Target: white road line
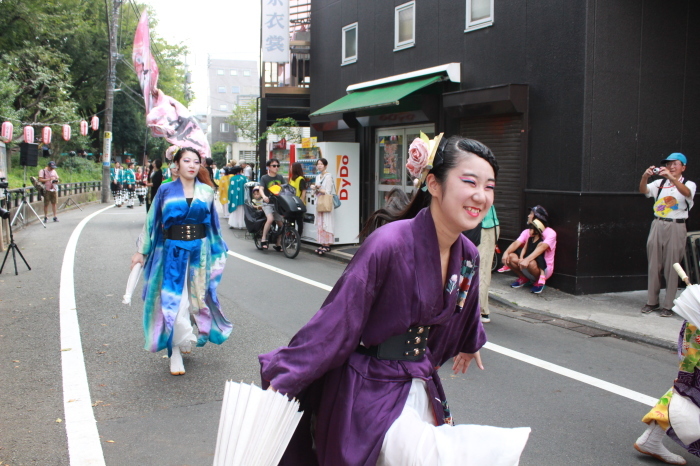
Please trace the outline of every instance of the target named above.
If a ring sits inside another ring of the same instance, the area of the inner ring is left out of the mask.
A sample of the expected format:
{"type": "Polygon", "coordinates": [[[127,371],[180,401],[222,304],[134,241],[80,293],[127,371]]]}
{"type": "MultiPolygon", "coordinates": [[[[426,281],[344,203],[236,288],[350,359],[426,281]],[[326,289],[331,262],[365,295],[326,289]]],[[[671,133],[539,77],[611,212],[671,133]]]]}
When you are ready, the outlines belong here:
{"type": "Polygon", "coordinates": [[[652,407],[657,404],[659,398],[654,398],[609,382],[571,370],[567,368],[521,353],[487,341],[484,348],[535,366],[573,379],[630,399],[652,407]]]}
{"type": "Polygon", "coordinates": [[[74,265],[77,243],[84,226],[95,216],[114,206],[109,206],[88,216],[81,221],[73,232],[66,246],[61,272],[60,289],[60,317],[61,355],[65,420],[70,464],[74,466],[96,465],[106,465],[92,407],[81,342],[80,331],[76,307],[74,280],[74,265]]]}
{"type": "Polygon", "coordinates": [[[229,255],[258,266],[291,278],[327,291],[331,291],[332,287],[287,271],[264,263],[231,251],[227,251],[229,255]]]}
{"type": "MultiPolygon", "coordinates": [[[[490,342],[487,342],[484,348],[527,363],[573,379],[650,406],[655,406],[659,398],[654,398],[582,373],[512,350],[490,342]]],[[[301,276],[230,251],[227,253],[232,256],[272,271],[325,290],[330,291],[332,287],[306,278],[301,276]]]]}

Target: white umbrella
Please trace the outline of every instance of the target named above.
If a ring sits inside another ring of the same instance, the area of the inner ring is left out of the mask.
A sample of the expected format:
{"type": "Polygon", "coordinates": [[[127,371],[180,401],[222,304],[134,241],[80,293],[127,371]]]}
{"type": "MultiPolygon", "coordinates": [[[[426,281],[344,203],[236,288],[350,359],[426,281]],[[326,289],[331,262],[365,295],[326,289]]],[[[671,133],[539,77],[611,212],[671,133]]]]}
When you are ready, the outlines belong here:
{"type": "Polygon", "coordinates": [[[257,386],[227,381],[223,400],[214,460],[214,466],[252,465],[273,466],[278,464],[302,416],[297,400],[289,400],[286,396],[276,392],[263,390],[257,386]]]}
{"type": "Polygon", "coordinates": [[[140,278],[142,270],[142,266],[141,263],[137,263],[132,269],[127,282],[125,294],[124,294],[122,303],[131,305],[131,298],[134,290],[140,278]]]}
{"type": "Polygon", "coordinates": [[[679,263],[674,263],[673,267],[681,279],[686,283],[687,287],[678,298],[674,300],[674,306],[672,310],[687,321],[700,328],[700,285],[691,285],[689,280],[685,272],[679,263]]]}

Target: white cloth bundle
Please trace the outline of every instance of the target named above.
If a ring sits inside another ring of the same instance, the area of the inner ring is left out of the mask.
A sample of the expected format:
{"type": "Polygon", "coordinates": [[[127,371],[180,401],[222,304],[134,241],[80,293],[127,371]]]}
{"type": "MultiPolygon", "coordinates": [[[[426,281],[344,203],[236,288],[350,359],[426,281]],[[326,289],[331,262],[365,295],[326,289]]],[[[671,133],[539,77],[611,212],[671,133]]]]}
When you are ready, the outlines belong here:
{"type": "Polygon", "coordinates": [[[673,311],[680,316],[700,329],[700,285],[694,284],[686,287],[679,297],[674,300],[674,304],[673,311]]]}
{"type": "Polygon", "coordinates": [[[227,381],[223,400],[213,466],[253,465],[266,466],[274,466],[278,464],[302,416],[297,400],[289,400],[286,396],[276,392],[263,390],[257,386],[227,381]]]}
{"type": "Polygon", "coordinates": [[[132,269],[128,279],[125,294],[124,294],[122,303],[131,305],[131,298],[134,290],[140,278],[142,271],[142,265],[138,262],[132,269]]]}

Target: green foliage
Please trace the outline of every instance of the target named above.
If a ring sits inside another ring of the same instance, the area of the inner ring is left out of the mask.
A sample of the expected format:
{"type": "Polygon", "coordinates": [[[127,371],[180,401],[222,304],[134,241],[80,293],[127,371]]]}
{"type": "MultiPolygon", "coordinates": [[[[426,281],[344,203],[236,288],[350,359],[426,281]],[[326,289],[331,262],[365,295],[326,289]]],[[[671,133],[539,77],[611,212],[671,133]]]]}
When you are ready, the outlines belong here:
{"type": "MultiPolygon", "coordinates": [[[[61,183],[92,181],[101,181],[102,175],[102,166],[80,157],[73,157],[63,156],[55,159],[57,166],[57,172],[60,178],[61,183]]],[[[21,188],[24,184],[24,169],[19,162],[20,157],[18,153],[11,154],[11,168],[8,174],[9,189],[21,188]]],[[[40,170],[44,168],[50,159],[39,157],[39,167],[26,167],[26,185],[31,187],[31,182],[29,178],[33,176],[37,177],[40,170]]]]}
{"type": "MultiPolygon", "coordinates": [[[[96,154],[102,153],[101,131],[90,131],[88,136],[80,136],[78,121],[99,114],[103,126],[108,63],[109,47],[107,20],[107,7],[114,0],[0,0],[0,55],[3,65],[0,69],[0,117],[13,120],[16,140],[22,134],[21,122],[61,123],[72,122],[72,139],[66,143],[60,136],[60,127],[53,125],[54,136],[50,147],[55,154],[83,148],[96,154]]],[[[133,36],[140,14],[146,5],[122,2],[118,41],[119,47],[116,85],[123,90],[115,94],[113,118],[113,153],[117,155],[127,152],[131,154],[162,154],[168,145],[164,139],[147,136],[143,98],[131,61],[133,36]]],[[[166,93],[186,105],[183,86],[185,70],[180,57],[187,51],[183,45],[170,45],[156,35],[151,28],[151,43],[160,71],[158,87],[166,93]]],[[[157,24],[154,11],[150,10],[151,25],[157,24]]],[[[37,125],[35,135],[40,136],[41,127],[37,125]]]]}
{"type": "Polygon", "coordinates": [[[211,156],[214,161],[219,168],[224,167],[227,162],[226,157],[226,151],[228,144],[222,141],[218,141],[212,145],[211,150],[212,155],[211,156]]]}
{"type": "Polygon", "coordinates": [[[236,106],[226,121],[234,127],[238,137],[253,141],[257,144],[271,136],[275,136],[279,139],[285,138],[288,142],[297,143],[301,141],[301,133],[298,127],[296,120],[290,117],[278,119],[264,132],[258,137],[258,132],[257,123],[259,119],[258,110],[256,101],[252,101],[247,104],[236,106]]]}

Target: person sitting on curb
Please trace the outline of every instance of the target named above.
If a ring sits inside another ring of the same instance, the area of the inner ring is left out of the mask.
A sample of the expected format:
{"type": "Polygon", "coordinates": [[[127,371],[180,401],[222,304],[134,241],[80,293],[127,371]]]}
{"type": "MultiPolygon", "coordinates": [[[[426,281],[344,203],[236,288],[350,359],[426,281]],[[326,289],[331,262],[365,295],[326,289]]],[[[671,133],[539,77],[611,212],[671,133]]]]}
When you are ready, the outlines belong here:
{"type": "Polygon", "coordinates": [[[546,280],[550,278],[554,269],[554,257],[556,246],[556,232],[548,226],[548,212],[541,206],[537,205],[531,208],[528,218],[528,224],[530,228],[524,230],[517,239],[507,248],[502,257],[502,263],[511,269],[518,275],[518,279],[511,284],[511,288],[519,288],[534,283],[530,292],[539,294],[544,290],[546,280]],[[532,225],[539,234],[540,240],[534,245],[532,251],[527,247],[531,236],[532,225]],[[544,264],[536,259],[540,256],[544,256],[544,264]],[[526,248],[523,254],[521,248],[526,248]]]}

